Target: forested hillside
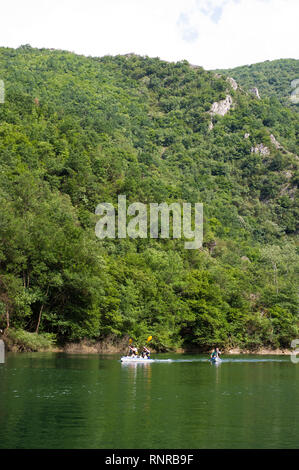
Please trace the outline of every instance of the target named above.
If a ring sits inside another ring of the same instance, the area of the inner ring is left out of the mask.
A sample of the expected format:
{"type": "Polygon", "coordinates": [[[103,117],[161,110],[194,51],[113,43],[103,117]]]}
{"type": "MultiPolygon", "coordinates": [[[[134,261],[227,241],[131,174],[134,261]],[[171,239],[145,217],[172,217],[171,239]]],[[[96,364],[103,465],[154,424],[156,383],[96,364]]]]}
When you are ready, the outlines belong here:
{"type": "Polygon", "coordinates": [[[225,70],[218,70],[217,72],[234,78],[245,90],[249,90],[253,88],[257,87],[262,98],[270,97],[278,99],[280,103],[291,108],[295,112],[299,112],[299,60],[291,59],[280,59],[249,65],[243,66],[225,70]]]}
{"type": "Polygon", "coordinates": [[[0,108],[0,327],[8,332],[15,329],[48,334],[58,342],[128,336],[142,342],[149,335],[153,336],[152,344],[160,351],[191,344],[204,350],[216,344],[223,348],[289,347],[291,339],[298,337],[298,243],[298,161],[298,115],[261,90],[262,100],[233,86],[227,79],[184,62],[168,63],[158,59],[132,55],[96,58],[80,56],[59,50],[33,49],[29,45],[16,49],[0,48],[0,79],[5,83],[5,101],[0,108]],[[204,206],[204,244],[200,250],[186,250],[181,239],[99,239],[95,236],[96,206],[103,201],[117,205],[118,194],[127,195],[127,202],[202,202],[204,206]],[[221,116],[218,104],[224,100],[230,104],[221,116]]]}

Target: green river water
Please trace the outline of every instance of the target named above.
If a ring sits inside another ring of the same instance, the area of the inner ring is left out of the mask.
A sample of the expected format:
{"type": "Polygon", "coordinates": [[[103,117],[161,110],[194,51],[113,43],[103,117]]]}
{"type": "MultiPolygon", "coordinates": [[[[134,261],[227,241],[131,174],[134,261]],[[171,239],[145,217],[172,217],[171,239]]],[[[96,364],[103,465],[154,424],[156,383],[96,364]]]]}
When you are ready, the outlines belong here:
{"type": "Polygon", "coordinates": [[[225,449],[245,448],[250,449],[268,448],[273,449],[299,448],[299,364],[293,364],[288,356],[227,356],[220,365],[211,365],[206,356],[176,355],[155,355],[161,362],[122,365],[117,356],[47,353],[30,353],[18,354],[8,353],[5,364],[0,364],[0,448],[53,449],[139,449],[173,449],[177,448],[202,449],[220,448],[225,449]]]}

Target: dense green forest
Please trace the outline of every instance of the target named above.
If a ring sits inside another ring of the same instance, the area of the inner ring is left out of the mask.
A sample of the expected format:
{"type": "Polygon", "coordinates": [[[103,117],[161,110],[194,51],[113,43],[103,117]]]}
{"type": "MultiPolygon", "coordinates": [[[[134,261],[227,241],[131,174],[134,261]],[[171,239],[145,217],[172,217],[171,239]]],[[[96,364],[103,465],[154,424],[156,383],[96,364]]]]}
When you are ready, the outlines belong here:
{"type": "Polygon", "coordinates": [[[278,59],[280,60],[267,61],[260,63],[237,67],[233,69],[221,70],[217,70],[217,73],[232,77],[237,81],[240,86],[247,90],[257,87],[262,98],[268,97],[277,98],[281,104],[290,107],[294,112],[299,112],[299,60],[291,59],[278,59]]]}
{"type": "MultiPolygon", "coordinates": [[[[190,345],[206,350],[216,344],[222,348],[289,347],[292,339],[298,337],[298,242],[298,196],[296,191],[299,179],[298,118],[296,113],[281,104],[285,96],[266,95],[261,87],[262,100],[239,88],[235,90],[224,76],[189,65],[187,61],[168,63],[159,59],[132,55],[96,58],[81,56],[58,50],[34,49],[27,45],[16,49],[0,48],[0,78],[5,84],[5,101],[0,107],[0,326],[6,333],[18,331],[36,332],[60,343],[87,339],[121,338],[127,335],[142,343],[149,334],[153,336],[152,345],[159,351],[190,345]],[[126,195],[128,202],[204,203],[204,246],[196,250],[186,250],[182,239],[98,239],[95,234],[96,206],[102,202],[111,202],[116,208],[118,194],[126,195]],[[223,100],[229,95],[233,104],[224,116],[211,112],[213,103],[223,100]]],[[[298,61],[288,61],[289,77],[297,74],[298,61]]]]}

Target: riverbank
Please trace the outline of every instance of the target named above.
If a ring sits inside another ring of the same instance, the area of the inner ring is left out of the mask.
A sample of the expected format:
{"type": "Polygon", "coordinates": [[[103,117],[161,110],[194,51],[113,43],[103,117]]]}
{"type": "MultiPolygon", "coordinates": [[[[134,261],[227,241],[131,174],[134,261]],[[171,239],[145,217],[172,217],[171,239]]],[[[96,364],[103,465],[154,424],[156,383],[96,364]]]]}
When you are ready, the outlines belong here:
{"type": "MultiPolygon", "coordinates": [[[[22,330],[17,331],[11,330],[7,336],[1,338],[5,341],[6,350],[12,352],[61,352],[71,354],[126,354],[128,347],[128,337],[122,338],[108,337],[99,341],[85,339],[79,342],[72,342],[59,346],[55,344],[51,335],[45,334],[38,334],[25,332],[22,330]]],[[[267,355],[290,355],[293,351],[289,349],[274,349],[263,347],[256,349],[244,349],[238,347],[221,350],[224,355],[240,355],[244,354],[267,355]]],[[[192,347],[178,348],[169,352],[181,354],[208,354],[209,351],[196,348],[192,347]]],[[[153,347],[151,349],[153,353],[157,353],[153,347]]]]}
{"type": "MultiPolygon", "coordinates": [[[[118,340],[116,341],[110,338],[96,342],[91,342],[87,340],[84,340],[78,343],[69,343],[60,349],[61,352],[77,354],[125,354],[128,349],[128,344],[127,339],[118,340]]],[[[289,355],[292,351],[288,349],[273,349],[265,347],[253,350],[237,348],[233,348],[221,351],[223,354],[228,355],[255,354],[260,355],[289,355]]],[[[208,354],[209,351],[198,348],[191,348],[188,347],[184,348],[178,348],[168,352],[180,354],[208,354]]],[[[151,347],[151,351],[154,353],[158,353],[151,347]]]]}
{"type": "Polygon", "coordinates": [[[238,348],[234,348],[227,351],[226,350],[225,354],[247,354],[268,355],[289,355],[294,351],[287,349],[276,349],[262,348],[252,351],[254,350],[245,350],[247,349],[242,350],[238,348]]]}
{"type": "MultiPolygon", "coordinates": [[[[262,355],[288,355],[292,353],[292,350],[286,349],[276,349],[266,348],[252,349],[233,348],[225,350],[225,349],[220,352],[225,355],[240,355],[244,354],[249,355],[247,354],[262,355]]],[[[179,353],[186,354],[190,353],[197,354],[209,353],[209,351],[205,351],[193,349],[191,350],[187,348],[186,349],[182,348],[180,348],[173,352],[179,353]]]]}
{"type": "Polygon", "coordinates": [[[55,352],[59,350],[55,344],[55,339],[53,335],[48,333],[39,334],[30,332],[20,329],[15,329],[11,328],[0,337],[4,342],[6,350],[12,352],[30,352],[51,351],[55,352]]]}

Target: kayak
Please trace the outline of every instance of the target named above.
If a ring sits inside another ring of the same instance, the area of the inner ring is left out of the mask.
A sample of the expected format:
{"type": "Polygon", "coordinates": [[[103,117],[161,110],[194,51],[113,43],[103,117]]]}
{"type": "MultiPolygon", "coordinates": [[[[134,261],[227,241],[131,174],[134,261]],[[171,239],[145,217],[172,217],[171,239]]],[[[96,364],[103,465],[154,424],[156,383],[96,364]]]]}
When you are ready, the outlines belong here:
{"type": "Polygon", "coordinates": [[[121,358],[121,362],[132,363],[143,363],[154,362],[154,360],[146,357],[134,356],[124,356],[122,357],[121,358]]]}
{"type": "Polygon", "coordinates": [[[210,359],[211,363],[216,363],[214,364],[218,363],[221,363],[221,359],[218,357],[214,357],[216,358],[212,358],[210,359]]]}

